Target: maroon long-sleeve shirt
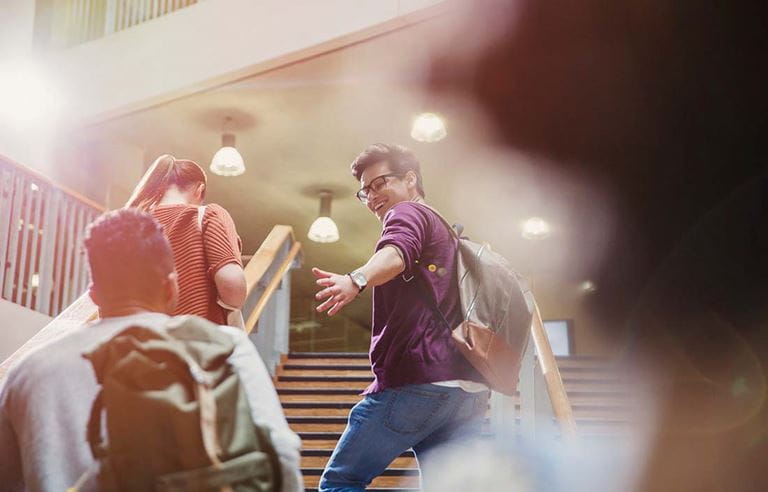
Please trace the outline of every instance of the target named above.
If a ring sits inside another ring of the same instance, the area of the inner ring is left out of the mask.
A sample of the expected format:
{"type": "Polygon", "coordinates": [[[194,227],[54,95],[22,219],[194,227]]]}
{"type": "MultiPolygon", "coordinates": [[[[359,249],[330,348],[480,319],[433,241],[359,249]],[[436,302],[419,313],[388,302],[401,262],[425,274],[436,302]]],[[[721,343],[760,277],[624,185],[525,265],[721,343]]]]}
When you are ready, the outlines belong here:
{"type": "Polygon", "coordinates": [[[421,286],[428,289],[452,327],[457,326],[462,318],[456,274],[456,242],[438,216],[427,207],[413,202],[402,202],[392,207],[384,217],[382,235],[376,246],[377,251],[388,245],[395,246],[402,254],[405,265],[404,273],[392,280],[373,289],[373,320],[370,358],[375,379],[363,394],[374,393],[387,388],[459,379],[480,382],[486,381],[460,353],[454,345],[449,330],[423,299],[416,275],[421,275],[421,286]]]}

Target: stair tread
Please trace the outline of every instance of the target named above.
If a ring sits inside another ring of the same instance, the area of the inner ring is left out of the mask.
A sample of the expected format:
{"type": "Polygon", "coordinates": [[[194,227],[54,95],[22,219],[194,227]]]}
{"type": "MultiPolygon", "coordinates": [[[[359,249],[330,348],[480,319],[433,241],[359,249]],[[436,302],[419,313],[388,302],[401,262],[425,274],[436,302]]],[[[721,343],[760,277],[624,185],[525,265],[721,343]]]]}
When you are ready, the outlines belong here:
{"type": "MultiPolygon", "coordinates": [[[[307,448],[303,448],[301,451],[301,456],[325,456],[330,457],[332,450],[325,449],[307,448]]],[[[412,458],[416,456],[412,450],[409,450],[401,453],[399,457],[412,458]]]]}
{"type": "MultiPolygon", "coordinates": [[[[419,476],[419,468],[388,468],[378,476],[382,477],[409,476],[419,476]]],[[[301,469],[302,473],[306,476],[320,476],[325,468],[318,467],[302,468],[301,469]]]]}
{"type": "MultiPolygon", "coordinates": [[[[394,487],[398,490],[402,488],[413,490],[418,490],[420,480],[418,476],[381,476],[374,479],[371,484],[366,490],[376,490],[380,488],[390,490],[394,487]]],[[[316,487],[319,482],[320,476],[316,475],[305,475],[304,477],[305,487],[309,488],[316,487]]]]}
{"type": "MultiPolygon", "coordinates": [[[[388,492],[417,492],[421,490],[418,488],[395,488],[377,487],[367,487],[366,489],[367,491],[388,492]]],[[[318,492],[318,488],[305,488],[304,491],[307,492],[318,492]]]]}
{"type": "MultiPolygon", "coordinates": [[[[367,385],[363,384],[352,385],[346,382],[327,382],[320,386],[312,382],[281,382],[279,381],[276,386],[278,395],[303,394],[359,395],[364,391],[367,385]]],[[[565,383],[565,389],[569,396],[583,396],[588,395],[605,396],[610,395],[624,397],[630,396],[630,392],[625,385],[565,383]]]]}
{"type": "MultiPolygon", "coordinates": [[[[320,376],[341,377],[361,377],[365,376],[372,377],[372,371],[370,366],[366,365],[325,364],[307,365],[287,364],[280,369],[280,376],[311,376],[316,377],[320,376]]],[[[561,374],[566,377],[573,378],[602,379],[612,379],[610,378],[622,379],[621,373],[609,367],[583,367],[579,366],[567,367],[559,367],[561,374]]]]}
{"type": "MultiPolygon", "coordinates": [[[[302,456],[301,461],[301,469],[312,468],[325,468],[330,458],[332,450],[328,450],[328,455],[308,456],[302,456]]],[[[408,469],[418,470],[418,462],[414,456],[410,456],[408,457],[396,457],[390,465],[391,468],[408,469]]]]}
{"type": "MultiPolygon", "coordinates": [[[[349,382],[370,383],[373,381],[372,375],[341,375],[337,376],[331,375],[309,375],[305,374],[299,375],[283,375],[278,376],[278,384],[284,382],[318,382],[341,383],[349,382]]],[[[601,377],[597,378],[579,377],[567,377],[562,377],[563,384],[591,384],[600,385],[607,384],[626,385],[628,382],[615,377],[601,377]]]]}

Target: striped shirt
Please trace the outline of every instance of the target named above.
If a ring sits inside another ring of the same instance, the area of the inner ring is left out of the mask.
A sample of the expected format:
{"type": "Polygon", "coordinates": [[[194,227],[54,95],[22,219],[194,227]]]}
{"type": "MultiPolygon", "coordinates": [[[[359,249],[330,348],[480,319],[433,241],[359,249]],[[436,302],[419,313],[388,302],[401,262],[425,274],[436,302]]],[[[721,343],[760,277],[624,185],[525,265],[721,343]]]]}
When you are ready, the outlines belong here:
{"type": "Polygon", "coordinates": [[[242,266],[241,256],[242,244],[230,214],[222,207],[215,204],[206,205],[201,232],[198,226],[197,206],[184,204],[157,205],[151,212],[161,225],[170,243],[178,276],[179,292],[179,300],[174,315],[187,314],[198,315],[218,324],[226,324],[226,311],[217,304],[217,293],[214,278],[215,273],[223,266],[232,263],[242,266]]]}

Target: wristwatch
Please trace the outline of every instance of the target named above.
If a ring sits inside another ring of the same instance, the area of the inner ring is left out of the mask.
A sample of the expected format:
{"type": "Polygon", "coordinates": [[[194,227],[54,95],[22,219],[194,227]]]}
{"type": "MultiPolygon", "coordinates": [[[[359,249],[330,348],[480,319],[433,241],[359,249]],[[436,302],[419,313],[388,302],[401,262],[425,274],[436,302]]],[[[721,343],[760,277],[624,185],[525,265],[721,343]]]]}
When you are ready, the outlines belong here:
{"type": "Polygon", "coordinates": [[[363,273],[359,271],[354,271],[348,274],[352,281],[358,288],[361,293],[366,287],[368,283],[367,279],[363,273]]]}

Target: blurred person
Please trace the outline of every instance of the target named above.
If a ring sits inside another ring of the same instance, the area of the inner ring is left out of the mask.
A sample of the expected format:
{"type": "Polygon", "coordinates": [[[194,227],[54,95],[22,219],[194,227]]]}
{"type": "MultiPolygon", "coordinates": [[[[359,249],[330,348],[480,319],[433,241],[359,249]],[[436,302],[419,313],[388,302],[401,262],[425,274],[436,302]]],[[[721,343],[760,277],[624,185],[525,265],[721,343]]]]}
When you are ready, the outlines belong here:
{"type": "MultiPolygon", "coordinates": [[[[178,297],[177,275],[174,269],[171,249],[159,224],[149,215],[133,208],[104,213],[89,226],[85,242],[92,279],[90,295],[99,308],[100,320],[81,327],[31,352],[11,368],[0,393],[0,482],[4,490],[62,491],[73,485],[83,473],[95,464],[86,436],[86,428],[92,406],[100,388],[90,362],[81,355],[100,345],[127,328],[138,325],[162,332],[176,308],[178,297]]],[[[243,331],[229,326],[220,326],[221,330],[233,339],[235,347],[228,360],[240,378],[254,422],[269,429],[272,441],[280,461],[284,490],[294,492],[304,490],[299,468],[300,439],[288,426],[271,379],[255,348],[243,331]]]]}
{"type": "Polygon", "coordinates": [[[155,160],[136,187],[127,205],[151,213],[162,226],[173,251],[180,292],[178,305],[172,314],[195,314],[218,324],[230,324],[242,328],[242,316],[238,313],[245,301],[247,289],[241,258],[242,244],[231,216],[224,208],[216,204],[203,205],[207,184],[207,176],[201,167],[193,161],[178,159],[170,155],[162,155],[155,160]]]}
{"type": "Polygon", "coordinates": [[[434,96],[470,98],[490,119],[497,138],[515,150],[543,156],[567,176],[589,182],[612,198],[619,221],[594,282],[602,287],[589,306],[612,321],[604,325],[628,332],[627,360],[645,374],[642,381],[656,397],[648,402],[657,420],[648,454],[635,462],[641,477],[623,490],[765,490],[768,479],[764,462],[768,447],[767,365],[768,361],[768,228],[768,148],[765,144],[768,131],[767,2],[629,1],[540,2],[533,0],[480,0],[467,3],[473,14],[463,18],[458,32],[484,32],[461,46],[454,43],[434,55],[427,86],[434,96]]]}
{"type": "Polygon", "coordinates": [[[316,309],[332,316],[352,301],[368,286],[373,287],[373,320],[370,356],[374,379],[364,392],[365,397],[350,412],[347,426],[322,475],[320,486],[321,491],[362,490],[401,453],[412,448],[420,462],[438,447],[463,445],[480,435],[490,393],[484,379],[458,351],[448,330],[422,298],[419,289],[427,288],[452,326],[458,325],[462,317],[456,275],[456,244],[451,233],[436,213],[425,204],[425,194],[418,159],[407,149],[398,145],[374,144],[363,151],[351,165],[352,174],[361,186],[356,196],[382,224],[383,229],[373,255],[365,264],[347,275],[312,269],[322,289],[315,296],[323,302],[316,309]]]}

